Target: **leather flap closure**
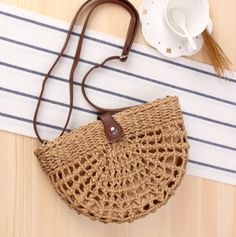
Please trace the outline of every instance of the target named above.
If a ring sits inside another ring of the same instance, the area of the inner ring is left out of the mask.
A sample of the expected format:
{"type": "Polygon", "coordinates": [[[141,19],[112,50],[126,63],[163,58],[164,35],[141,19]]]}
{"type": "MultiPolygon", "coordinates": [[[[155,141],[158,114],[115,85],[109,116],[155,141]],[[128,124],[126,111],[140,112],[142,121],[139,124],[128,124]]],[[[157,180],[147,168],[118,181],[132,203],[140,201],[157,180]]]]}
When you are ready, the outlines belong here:
{"type": "Polygon", "coordinates": [[[124,131],[120,124],[117,122],[115,120],[110,113],[105,113],[98,116],[98,117],[101,121],[103,123],[104,129],[105,134],[108,140],[114,142],[120,140],[124,135],[124,131]]]}

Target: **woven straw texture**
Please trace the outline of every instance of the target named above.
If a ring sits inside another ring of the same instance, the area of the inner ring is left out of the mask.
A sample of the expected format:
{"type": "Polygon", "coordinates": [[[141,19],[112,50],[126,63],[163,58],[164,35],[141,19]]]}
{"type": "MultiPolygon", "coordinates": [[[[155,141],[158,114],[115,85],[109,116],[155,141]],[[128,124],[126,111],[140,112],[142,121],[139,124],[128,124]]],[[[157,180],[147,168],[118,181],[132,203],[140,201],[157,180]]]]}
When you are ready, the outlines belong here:
{"type": "Polygon", "coordinates": [[[174,194],[182,179],[186,169],[186,165],[188,157],[188,150],[189,146],[186,140],[186,132],[184,127],[182,114],[179,105],[177,97],[166,97],[147,104],[132,107],[114,115],[115,120],[123,127],[125,135],[120,141],[111,143],[106,138],[101,121],[97,121],[72,131],[38,148],[35,152],[43,169],[50,178],[54,187],[63,200],[71,207],[79,213],[85,214],[94,220],[99,220],[106,223],[111,222],[116,222],[120,223],[126,221],[130,222],[138,218],[142,217],[155,210],[167,202],[170,196],[174,194]]]}

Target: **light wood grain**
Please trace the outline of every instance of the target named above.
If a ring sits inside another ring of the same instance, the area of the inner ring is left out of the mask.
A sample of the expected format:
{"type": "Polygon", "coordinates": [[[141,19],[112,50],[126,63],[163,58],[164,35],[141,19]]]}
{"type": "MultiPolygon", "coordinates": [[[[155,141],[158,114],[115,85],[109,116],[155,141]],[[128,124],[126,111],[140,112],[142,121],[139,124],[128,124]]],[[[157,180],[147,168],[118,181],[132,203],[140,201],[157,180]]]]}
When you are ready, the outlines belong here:
{"type": "MultiPolygon", "coordinates": [[[[97,222],[93,222],[83,216],[79,216],[67,207],[57,196],[50,183],[41,170],[33,152],[37,145],[36,140],[29,138],[0,131],[0,237],[107,237],[127,237],[138,236],[159,237],[236,237],[236,187],[189,176],[185,177],[183,182],[176,194],[167,205],[154,214],[130,224],[109,224],[105,225],[97,222]]],[[[236,69],[236,0],[210,0],[214,25],[214,36],[222,46],[233,63],[233,68],[236,69]]],[[[2,0],[2,2],[34,11],[63,20],[70,20],[82,1],[74,0],[2,0]]],[[[128,15],[117,7],[110,7],[104,6],[95,14],[94,21],[90,24],[91,28],[118,36],[125,36],[128,15]]],[[[192,58],[200,61],[209,62],[205,50],[192,58]]],[[[144,43],[140,32],[136,41],[144,43]]],[[[133,0],[134,5],[138,7],[141,1],[133,0]]]]}

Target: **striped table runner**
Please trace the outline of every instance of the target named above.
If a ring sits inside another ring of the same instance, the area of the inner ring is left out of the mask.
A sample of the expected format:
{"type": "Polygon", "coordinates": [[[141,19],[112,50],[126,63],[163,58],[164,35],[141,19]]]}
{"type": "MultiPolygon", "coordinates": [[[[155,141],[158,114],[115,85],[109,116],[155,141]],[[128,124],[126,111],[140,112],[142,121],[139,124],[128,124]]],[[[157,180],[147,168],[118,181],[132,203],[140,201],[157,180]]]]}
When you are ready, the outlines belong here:
{"type": "MultiPolygon", "coordinates": [[[[188,174],[236,185],[236,74],[230,72],[227,80],[217,79],[212,67],[185,59],[171,60],[164,58],[151,48],[136,43],[131,51],[129,59],[125,64],[114,62],[108,64],[105,68],[98,70],[88,83],[87,90],[90,97],[102,106],[107,107],[123,107],[143,103],[168,95],[177,95],[180,100],[190,144],[190,158],[187,171],[188,174]]],[[[0,4],[0,129],[28,136],[35,137],[32,126],[32,120],[40,87],[44,76],[62,46],[68,27],[67,23],[23,10],[0,4]]],[[[53,74],[47,87],[39,118],[39,128],[43,137],[52,138],[57,136],[64,124],[68,110],[68,75],[80,28],[76,28],[72,38],[71,43],[53,74]]],[[[79,66],[76,73],[75,92],[75,103],[72,118],[69,126],[70,130],[96,120],[96,112],[86,102],[82,96],[80,86],[82,75],[94,64],[111,55],[120,55],[123,40],[91,30],[87,33],[79,66]]]]}

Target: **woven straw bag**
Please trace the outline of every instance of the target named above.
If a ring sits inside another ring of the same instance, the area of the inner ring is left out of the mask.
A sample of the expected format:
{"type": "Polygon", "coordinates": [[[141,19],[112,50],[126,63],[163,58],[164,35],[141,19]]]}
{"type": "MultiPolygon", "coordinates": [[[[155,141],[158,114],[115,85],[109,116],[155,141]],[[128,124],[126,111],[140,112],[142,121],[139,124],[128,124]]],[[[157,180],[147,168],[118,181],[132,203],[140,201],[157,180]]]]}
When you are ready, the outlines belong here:
{"type": "Polygon", "coordinates": [[[153,212],[158,208],[166,203],[170,196],[174,194],[185,173],[188,156],[188,146],[182,115],[177,97],[168,97],[145,104],[123,109],[110,110],[101,108],[93,104],[87,96],[85,89],[85,82],[89,74],[95,69],[102,66],[108,61],[118,59],[123,62],[127,59],[128,54],[134,39],[138,24],[138,14],[132,4],[123,0],[90,0],[85,2],[75,16],[73,20],[65,43],[60,54],[44,80],[34,118],[34,129],[39,140],[43,143],[35,152],[44,172],[48,175],[56,191],[65,202],[79,213],[86,215],[92,219],[107,223],[112,222],[129,222],[153,212]],[[114,56],[107,59],[102,63],[94,66],[84,77],[81,86],[83,94],[87,101],[98,110],[99,117],[98,121],[86,125],[65,134],[73,106],[73,74],[78,63],[85,31],[90,15],[97,6],[108,2],[123,6],[131,14],[131,20],[122,56],[114,56]],[[55,66],[64,52],[67,45],[77,18],[82,9],[89,7],[90,11],[85,21],[81,34],[73,63],[69,80],[70,90],[70,108],[65,126],[59,137],[53,141],[43,141],[39,135],[37,128],[37,117],[46,82],[55,66]]]}

